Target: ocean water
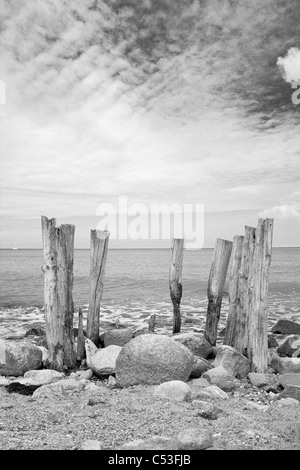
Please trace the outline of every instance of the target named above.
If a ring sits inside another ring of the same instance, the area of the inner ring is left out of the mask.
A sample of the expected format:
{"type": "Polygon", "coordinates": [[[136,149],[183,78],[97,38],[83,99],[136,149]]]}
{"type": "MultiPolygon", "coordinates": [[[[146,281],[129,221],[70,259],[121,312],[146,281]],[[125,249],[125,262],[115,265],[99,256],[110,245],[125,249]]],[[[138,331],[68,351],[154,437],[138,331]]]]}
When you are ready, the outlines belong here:
{"type": "MultiPolygon", "coordinates": [[[[164,328],[172,323],[172,306],[169,293],[168,276],[171,259],[171,250],[146,249],[142,250],[118,250],[110,249],[108,253],[101,311],[102,322],[113,324],[117,317],[125,324],[139,326],[147,322],[151,313],[157,313],[158,327],[164,328]]],[[[43,320],[43,273],[41,269],[43,262],[43,250],[20,250],[0,250],[0,332],[12,328],[12,319],[43,320]]],[[[268,307],[270,326],[277,318],[282,317],[300,321],[300,248],[274,248],[272,255],[268,307]]],[[[213,249],[204,249],[197,251],[185,251],[183,259],[183,294],[181,308],[183,323],[183,330],[192,326],[203,327],[207,305],[206,292],[213,249]]],[[[89,250],[75,250],[74,259],[74,283],[73,294],[75,310],[81,305],[86,316],[89,298],[89,250]]],[[[226,283],[222,306],[220,326],[225,325],[228,308],[228,299],[226,295],[227,283],[226,283]]]]}

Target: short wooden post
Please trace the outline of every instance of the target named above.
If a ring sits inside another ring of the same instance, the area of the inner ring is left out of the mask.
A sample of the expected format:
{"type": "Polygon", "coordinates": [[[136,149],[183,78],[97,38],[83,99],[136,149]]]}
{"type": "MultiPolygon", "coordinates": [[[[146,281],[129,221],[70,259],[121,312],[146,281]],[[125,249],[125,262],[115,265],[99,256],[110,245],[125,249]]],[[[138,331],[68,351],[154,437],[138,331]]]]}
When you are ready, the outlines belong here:
{"type": "Polygon", "coordinates": [[[148,330],[151,332],[154,332],[155,328],[156,320],[156,315],[155,313],[151,313],[149,320],[148,330]]]}
{"type": "Polygon", "coordinates": [[[83,309],[79,308],[78,315],[78,328],[77,347],[77,353],[76,358],[78,362],[81,362],[85,357],[85,338],[83,330],[83,315],[82,310],[83,309]]]}
{"type": "Polygon", "coordinates": [[[224,344],[228,345],[233,346],[236,336],[237,312],[239,301],[238,293],[239,279],[239,274],[241,263],[242,255],[242,251],[244,236],[234,236],[232,249],[230,261],[228,269],[228,283],[229,305],[229,310],[227,318],[226,328],[225,333],[224,344]]]}
{"type": "Polygon", "coordinates": [[[76,359],[74,349],[73,322],[73,312],[74,308],[72,295],[73,283],[74,234],[75,230],[75,225],[62,225],[56,228],[56,220],[42,216],[41,220],[42,226],[42,234],[44,254],[44,263],[43,267],[44,275],[44,295],[46,335],[49,352],[49,367],[59,371],[64,370],[64,366],[72,368],[76,365],[76,359]]]}
{"type": "Polygon", "coordinates": [[[212,264],[210,271],[207,291],[208,303],[206,322],[204,336],[213,346],[216,345],[217,332],[217,328],[220,315],[224,285],[232,248],[232,242],[227,240],[217,239],[215,245],[212,264]]]}
{"type": "Polygon", "coordinates": [[[103,284],[104,280],[108,246],[109,237],[110,233],[107,231],[91,230],[90,249],[90,296],[89,309],[87,319],[87,336],[97,347],[99,344],[100,310],[100,304],[103,293],[103,284]]]}
{"type": "Polygon", "coordinates": [[[173,313],[174,317],[173,324],[173,333],[180,333],[181,323],[180,305],[182,294],[182,263],[183,257],[184,239],[172,239],[172,256],[171,265],[169,273],[169,283],[171,300],[173,304],[173,313]]]}
{"type": "Polygon", "coordinates": [[[248,302],[248,283],[249,271],[253,261],[254,246],[255,246],[256,231],[255,227],[245,226],[245,233],[243,242],[241,263],[238,282],[238,288],[236,308],[235,325],[235,334],[232,340],[231,346],[238,350],[242,354],[247,355],[246,351],[248,342],[248,322],[247,318],[248,302]]]}
{"type": "Polygon", "coordinates": [[[269,270],[271,262],[273,226],[273,219],[259,219],[256,231],[256,238],[253,256],[253,261],[250,267],[248,282],[248,307],[247,316],[249,320],[249,325],[248,329],[249,333],[248,339],[247,354],[251,364],[251,370],[260,373],[266,373],[268,369],[267,312],[267,304],[269,277],[269,270]]]}

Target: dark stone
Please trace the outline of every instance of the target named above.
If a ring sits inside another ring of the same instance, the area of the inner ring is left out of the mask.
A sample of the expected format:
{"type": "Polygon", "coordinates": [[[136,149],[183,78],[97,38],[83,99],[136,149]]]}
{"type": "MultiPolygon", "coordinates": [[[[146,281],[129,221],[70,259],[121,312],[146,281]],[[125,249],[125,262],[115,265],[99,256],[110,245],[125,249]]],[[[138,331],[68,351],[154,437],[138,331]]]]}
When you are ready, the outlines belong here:
{"type": "Polygon", "coordinates": [[[25,385],[18,382],[14,382],[4,387],[8,393],[18,393],[24,395],[32,395],[36,389],[40,387],[42,385],[25,385]]]}
{"type": "Polygon", "coordinates": [[[290,334],[288,335],[295,334],[300,334],[300,324],[297,323],[289,320],[281,319],[272,327],[271,331],[272,333],[281,334],[290,334]]]}
{"type": "Polygon", "coordinates": [[[279,394],[278,394],[276,398],[278,399],[285,398],[289,398],[287,397],[293,398],[299,401],[300,403],[300,387],[294,386],[290,385],[292,386],[288,386],[279,394]]]}
{"type": "Polygon", "coordinates": [[[26,332],[25,337],[32,336],[45,336],[45,334],[46,334],[44,329],[40,327],[33,327],[26,332]]]}
{"type": "Polygon", "coordinates": [[[208,420],[216,420],[218,417],[216,413],[209,411],[203,411],[201,410],[197,412],[196,415],[208,420]]]}
{"type": "Polygon", "coordinates": [[[275,337],[273,336],[269,336],[268,339],[268,348],[277,348],[279,344],[278,343],[275,337]]]}
{"type": "Polygon", "coordinates": [[[300,347],[300,336],[298,335],[289,335],[285,340],[277,349],[277,353],[282,356],[293,357],[293,355],[300,347]]]}

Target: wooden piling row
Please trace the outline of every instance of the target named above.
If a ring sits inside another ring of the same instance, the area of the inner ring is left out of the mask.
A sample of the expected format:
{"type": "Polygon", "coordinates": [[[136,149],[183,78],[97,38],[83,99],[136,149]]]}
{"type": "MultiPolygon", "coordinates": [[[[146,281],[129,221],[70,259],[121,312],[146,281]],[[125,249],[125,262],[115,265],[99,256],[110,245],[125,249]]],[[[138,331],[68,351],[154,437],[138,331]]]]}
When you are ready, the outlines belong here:
{"type": "MultiPolygon", "coordinates": [[[[234,236],[233,242],[221,239],[216,240],[208,282],[207,296],[208,300],[204,337],[214,346],[216,345],[217,331],[225,282],[228,274],[229,308],[224,343],[233,347],[250,359],[252,371],[264,373],[268,370],[267,353],[267,302],[269,277],[272,249],[273,219],[259,219],[257,228],[246,226],[244,236],[234,236]]],[[[78,313],[78,328],[77,351],[74,350],[73,317],[74,308],[72,295],[73,281],[74,239],[75,225],[62,225],[56,228],[56,220],[41,216],[44,257],[44,296],[46,335],[49,352],[49,368],[61,371],[67,368],[72,368],[85,357],[82,308],[78,313]]],[[[90,247],[90,298],[87,319],[87,337],[99,347],[100,303],[102,298],[109,237],[109,231],[91,230],[90,247]]],[[[181,328],[182,270],[184,239],[172,239],[171,264],[169,272],[169,281],[170,295],[173,306],[173,333],[179,333],[181,328]]],[[[149,321],[149,331],[154,332],[156,315],[152,314],[149,321]]]]}

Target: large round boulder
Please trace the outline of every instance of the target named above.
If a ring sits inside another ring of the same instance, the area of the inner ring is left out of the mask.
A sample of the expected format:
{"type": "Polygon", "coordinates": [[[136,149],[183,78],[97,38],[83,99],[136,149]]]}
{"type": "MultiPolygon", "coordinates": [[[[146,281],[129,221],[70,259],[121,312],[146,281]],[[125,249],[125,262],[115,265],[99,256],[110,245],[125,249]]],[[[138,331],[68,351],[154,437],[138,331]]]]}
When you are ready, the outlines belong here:
{"type": "Polygon", "coordinates": [[[123,347],[116,361],[116,378],[118,387],[123,387],[141,384],[159,384],[167,381],[176,380],[187,381],[193,368],[194,360],[194,356],[187,347],[165,335],[142,335],[133,339],[123,347]]]}
{"type": "Polygon", "coordinates": [[[27,371],[41,368],[42,364],[42,352],[37,346],[25,341],[17,342],[11,342],[0,340],[0,375],[13,376],[21,376],[27,371]]]}

